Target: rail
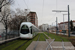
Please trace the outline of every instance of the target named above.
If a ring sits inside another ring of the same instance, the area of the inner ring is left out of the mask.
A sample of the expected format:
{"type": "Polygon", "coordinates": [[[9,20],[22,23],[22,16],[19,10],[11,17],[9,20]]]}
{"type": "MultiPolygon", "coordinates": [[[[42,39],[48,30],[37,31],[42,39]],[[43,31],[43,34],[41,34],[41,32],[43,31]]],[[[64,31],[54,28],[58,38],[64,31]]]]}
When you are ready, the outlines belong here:
{"type": "Polygon", "coordinates": [[[53,50],[51,45],[54,41],[56,39],[52,39],[54,40],[51,42],[50,43],[46,48],[46,50],[48,50],[49,46],[50,48],[50,50],[53,50]]]}
{"type": "Polygon", "coordinates": [[[8,44],[9,42],[4,43],[1,45],[5,45],[4,46],[0,48],[1,49],[6,47],[12,44],[13,44],[19,40],[15,39],[16,40],[11,42],[13,43],[8,44]]]}
{"type": "Polygon", "coordinates": [[[48,45],[49,43],[44,34],[42,35],[44,36],[46,42],[47,42],[48,45]]]}
{"type": "Polygon", "coordinates": [[[29,41],[28,39],[27,41],[26,41],[21,45],[14,50],[17,50],[29,41]]]}
{"type": "Polygon", "coordinates": [[[40,36],[39,34],[39,36],[36,43],[34,48],[32,49],[35,50],[36,50],[36,46],[37,47],[40,36]]]}
{"type": "Polygon", "coordinates": [[[62,43],[63,50],[65,50],[64,43],[63,39],[61,37],[62,43]]]}

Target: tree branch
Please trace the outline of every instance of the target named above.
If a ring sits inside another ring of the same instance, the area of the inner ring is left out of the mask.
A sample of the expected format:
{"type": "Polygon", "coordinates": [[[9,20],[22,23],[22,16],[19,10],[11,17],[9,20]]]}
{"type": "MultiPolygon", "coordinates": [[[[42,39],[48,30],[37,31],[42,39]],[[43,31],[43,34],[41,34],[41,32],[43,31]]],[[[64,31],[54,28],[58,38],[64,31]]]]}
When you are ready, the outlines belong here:
{"type": "Polygon", "coordinates": [[[1,4],[6,0],[2,0],[2,2],[1,1],[0,5],[3,5],[1,4]]]}
{"type": "Polygon", "coordinates": [[[10,3],[8,2],[4,4],[1,6],[1,8],[6,5],[10,3]]]}

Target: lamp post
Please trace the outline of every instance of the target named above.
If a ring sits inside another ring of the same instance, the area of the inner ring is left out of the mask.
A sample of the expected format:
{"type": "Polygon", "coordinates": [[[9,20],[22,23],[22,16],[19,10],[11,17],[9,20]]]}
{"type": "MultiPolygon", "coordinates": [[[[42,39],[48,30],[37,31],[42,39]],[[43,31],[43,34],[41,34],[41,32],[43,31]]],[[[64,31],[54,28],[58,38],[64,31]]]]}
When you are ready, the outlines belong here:
{"type": "Polygon", "coordinates": [[[68,12],[68,35],[70,38],[70,18],[69,14],[70,16],[69,9],[69,4],[68,6],[68,10],[67,11],[65,10],[52,10],[52,12],[68,12]]]}
{"type": "Polygon", "coordinates": [[[68,35],[70,38],[70,17],[69,8],[69,4],[68,6],[68,35]]]}

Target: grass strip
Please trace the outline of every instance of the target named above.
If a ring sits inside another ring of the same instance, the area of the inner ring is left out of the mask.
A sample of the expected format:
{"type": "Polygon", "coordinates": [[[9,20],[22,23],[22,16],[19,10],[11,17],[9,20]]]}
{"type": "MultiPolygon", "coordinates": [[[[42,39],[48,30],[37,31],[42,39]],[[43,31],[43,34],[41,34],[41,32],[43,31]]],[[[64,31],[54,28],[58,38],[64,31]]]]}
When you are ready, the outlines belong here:
{"type": "MultiPolygon", "coordinates": [[[[45,39],[43,35],[45,34],[41,33],[38,33],[37,36],[36,36],[32,39],[28,41],[28,42],[18,49],[19,50],[26,50],[26,48],[30,45],[32,41],[37,41],[37,40],[40,34],[40,38],[39,41],[45,41],[45,39]]],[[[13,44],[2,49],[3,50],[14,50],[19,46],[25,42],[27,40],[19,40],[13,44]]],[[[47,35],[46,37],[45,35],[46,39],[48,39],[47,35]]]]}
{"type": "Polygon", "coordinates": [[[18,41],[13,44],[2,49],[3,50],[15,50],[15,48],[16,48],[20,45],[26,41],[24,40],[20,40],[18,41]]]}
{"type": "Polygon", "coordinates": [[[0,48],[2,48],[6,46],[7,45],[9,45],[17,41],[18,40],[14,40],[14,41],[9,42],[0,46],[0,48]]]}
{"type": "Polygon", "coordinates": [[[63,41],[67,42],[68,42],[70,41],[66,38],[55,34],[50,33],[48,34],[47,32],[43,32],[53,39],[54,37],[55,39],[55,41],[62,41],[61,39],[63,39],[63,41]]]}

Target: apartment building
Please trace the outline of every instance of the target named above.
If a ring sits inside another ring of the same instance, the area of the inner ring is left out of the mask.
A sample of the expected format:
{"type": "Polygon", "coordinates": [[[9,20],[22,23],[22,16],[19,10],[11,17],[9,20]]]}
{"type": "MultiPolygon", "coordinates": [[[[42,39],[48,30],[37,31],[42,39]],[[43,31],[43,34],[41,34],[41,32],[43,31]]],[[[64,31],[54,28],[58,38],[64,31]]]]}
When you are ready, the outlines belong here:
{"type": "Polygon", "coordinates": [[[38,18],[36,12],[28,12],[30,13],[26,16],[29,17],[29,21],[28,20],[26,21],[30,22],[36,26],[37,28],[38,26],[38,18]]]}
{"type": "MultiPolygon", "coordinates": [[[[64,22],[58,23],[58,29],[61,30],[68,30],[68,21],[64,22]]],[[[75,21],[71,21],[73,22],[73,26],[75,27],[75,21]]]]}

